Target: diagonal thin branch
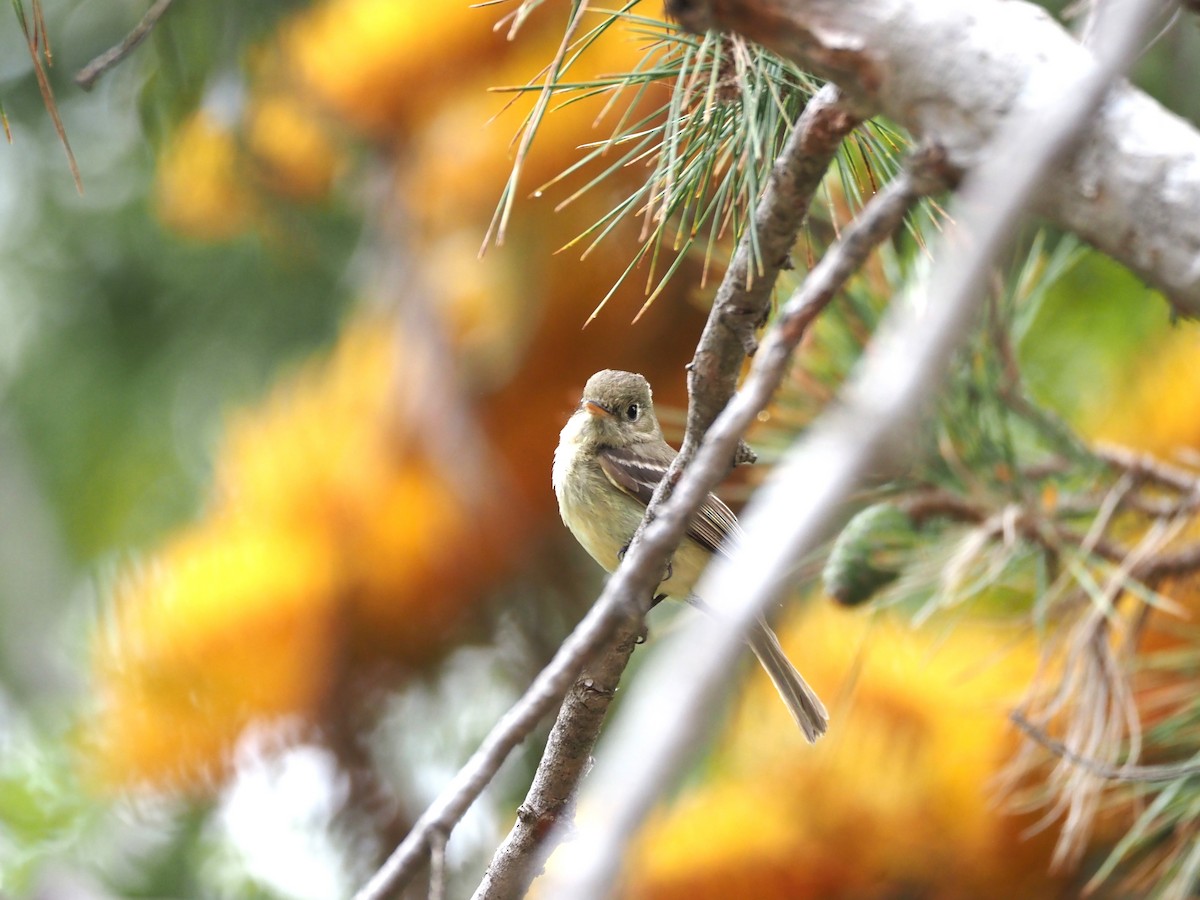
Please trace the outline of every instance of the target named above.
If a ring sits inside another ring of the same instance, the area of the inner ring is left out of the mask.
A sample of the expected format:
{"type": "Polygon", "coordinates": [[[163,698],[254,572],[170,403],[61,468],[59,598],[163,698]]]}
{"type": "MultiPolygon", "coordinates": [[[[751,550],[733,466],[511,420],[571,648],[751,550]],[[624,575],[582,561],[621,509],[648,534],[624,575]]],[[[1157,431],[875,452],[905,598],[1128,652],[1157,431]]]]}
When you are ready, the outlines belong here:
{"type": "MultiPolygon", "coordinates": [[[[648,600],[663,571],[672,548],[664,546],[655,553],[647,550],[635,555],[631,549],[622,568],[624,576],[610,580],[600,602],[596,603],[521,697],[496,724],[472,756],[415,823],[407,836],[366,884],[355,895],[356,900],[383,900],[410,881],[422,866],[437,835],[449,833],[485,789],[509,755],[558,704],[587,660],[604,644],[615,627],[629,620],[629,610],[638,608],[639,597],[648,600]]],[[[682,536],[682,527],[674,540],[682,536]]]]}
{"type": "Polygon", "coordinates": [[[1064,743],[1051,737],[1043,730],[1032,723],[1020,712],[1014,711],[1008,717],[1022,732],[1059,758],[1105,780],[1139,783],[1162,783],[1200,775],[1200,762],[1193,760],[1187,762],[1145,765],[1110,765],[1077,753],[1064,743]]]}
{"type": "MultiPolygon", "coordinates": [[[[906,445],[903,438],[922,418],[923,406],[973,321],[990,266],[1036,194],[1053,162],[1068,149],[1138,46],[1153,4],[1126,4],[1105,20],[1120,20],[1106,37],[1096,63],[1053,85],[1037,82],[999,132],[988,156],[965,180],[950,218],[955,223],[937,243],[935,268],[925,295],[893,307],[841,402],[788,456],[746,512],[745,539],[732,559],[712,565],[696,592],[726,614],[723,623],[697,618],[655,657],[630,695],[589,784],[589,794],[603,797],[602,807],[565,850],[569,855],[546,896],[586,900],[611,895],[623,852],[656,802],[676,781],[709,722],[711,708],[736,660],[742,634],[756,616],[785,590],[789,562],[811,550],[840,519],[842,506],[855,486],[876,467],[901,463],[906,445]]],[[[718,417],[668,507],[692,494],[696,471],[719,469],[728,461],[743,430],[770,399],[788,352],[783,331],[761,351],[743,388],[718,417]]]]}
{"type": "Polygon", "coordinates": [[[77,72],[74,78],[75,83],[85,90],[90,90],[101,76],[124,60],[146,39],[175,0],[156,0],[140,21],[120,43],[93,59],[77,72]]]}

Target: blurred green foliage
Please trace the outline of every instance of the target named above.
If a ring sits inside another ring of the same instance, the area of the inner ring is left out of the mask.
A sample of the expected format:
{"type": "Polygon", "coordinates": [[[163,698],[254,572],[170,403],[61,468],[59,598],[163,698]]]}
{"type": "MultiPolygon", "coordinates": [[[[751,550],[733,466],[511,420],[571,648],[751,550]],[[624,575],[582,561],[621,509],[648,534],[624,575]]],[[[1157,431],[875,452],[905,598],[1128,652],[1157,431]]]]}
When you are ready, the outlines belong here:
{"type": "Polygon", "coordinates": [[[1025,376],[1033,397],[1077,421],[1097,412],[1137,368],[1140,349],[1151,345],[1171,327],[1170,311],[1160,296],[1121,266],[1101,254],[1086,253],[1064,276],[1048,286],[1047,292],[1020,348],[1025,376]]]}
{"type": "Polygon", "coordinates": [[[109,214],[82,216],[52,208],[60,266],[23,271],[38,296],[38,319],[22,351],[24,361],[7,386],[8,409],[19,420],[40,480],[61,516],[68,543],[80,563],[120,547],[143,545],[191,512],[207,477],[206,462],[223,413],[266,388],[281,361],[304,354],[331,337],[346,299],[340,284],[353,228],[330,228],[319,253],[274,252],[250,237],[220,246],[185,245],[163,232],[139,201],[109,214]]]}
{"type": "MultiPolygon", "coordinates": [[[[336,197],[320,208],[272,207],[273,235],[205,244],[180,239],[157,222],[151,205],[156,149],[175,124],[201,102],[237,100],[245,50],[299,2],[175,4],[149,42],[85,94],[69,81],[75,70],[123,37],[145,11],[144,3],[88,4],[49,5],[45,11],[55,57],[50,80],[82,172],[85,193],[78,195],[34,80],[27,51],[11,10],[0,13],[0,99],[12,132],[12,144],[0,144],[0,565],[0,742],[0,886],[6,897],[86,888],[122,896],[201,896],[206,812],[186,804],[138,810],[99,799],[77,781],[69,719],[83,695],[77,679],[86,666],[83,636],[95,626],[96,586],[115,558],[146,548],[197,510],[209,481],[214,448],[227,413],[263,394],[286,365],[331,342],[354,294],[345,272],[361,231],[360,211],[336,197]]],[[[254,896],[248,881],[235,894],[254,896]]]]}

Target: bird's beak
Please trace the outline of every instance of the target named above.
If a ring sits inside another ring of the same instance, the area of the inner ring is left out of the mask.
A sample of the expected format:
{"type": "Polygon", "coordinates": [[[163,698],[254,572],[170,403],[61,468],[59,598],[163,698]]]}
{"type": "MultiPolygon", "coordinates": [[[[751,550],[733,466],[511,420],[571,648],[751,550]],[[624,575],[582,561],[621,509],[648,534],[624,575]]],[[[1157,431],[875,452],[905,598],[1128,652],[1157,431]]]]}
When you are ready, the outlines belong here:
{"type": "Polygon", "coordinates": [[[613,414],[607,407],[595,400],[591,400],[584,398],[582,406],[590,415],[597,417],[611,417],[613,414]]]}

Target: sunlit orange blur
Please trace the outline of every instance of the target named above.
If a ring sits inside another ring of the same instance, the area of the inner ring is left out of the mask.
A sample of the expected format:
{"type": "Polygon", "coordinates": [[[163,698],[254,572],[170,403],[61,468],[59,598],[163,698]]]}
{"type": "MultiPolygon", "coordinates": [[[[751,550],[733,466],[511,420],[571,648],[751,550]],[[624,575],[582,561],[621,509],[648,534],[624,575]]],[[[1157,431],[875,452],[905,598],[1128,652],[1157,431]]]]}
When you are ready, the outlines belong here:
{"type": "Polygon", "coordinates": [[[1150,453],[1168,461],[1182,450],[1200,451],[1200,328],[1192,323],[1179,325],[1160,341],[1155,351],[1142,356],[1120,396],[1113,397],[1086,427],[1096,438],[1150,453]]]}
{"type": "Polygon", "coordinates": [[[894,618],[822,607],[800,615],[780,634],[786,649],[830,707],[830,732],[812,748],[803,742],[765,677],[754,668],[725,738],[707,767],[708,775],[650,823],[638,840],[622,896],[647,900],[726,898],[889,898],[901,891],[920,897],[1043,898],[1066,896],[1067,881],[1047,875],[1054,830],[1029,839],[1021,834],[1034,820],[1006,811],[994,783],[1015,745],[1007,713],[1034,671],[1032,642],[958,621],[953,626],[953,640],[940,640],[935,627],[919,631],[894,618]]]}
{"type": "MultiPolygon", "coordinates": [[[[493,32],[488,11],[453,8],[434,18],[418,3],[335,0],[298,15],[255,60],[264,87],[247,102],[241,135],[200,114],[184,124],[160,167],[158,209],[165,222],[190,236],[214,240],[266,224],[260,192],[301,199],[320,198],[341,165],[335,138],[320,131],[333,120],[397,147],[387,190],[416,227],[413,246],[395,249],[419,261],[421,270],[409,285],[369,285],[367,291],[397,294],[389,303],[422,302],[436,319],[434,335],[413,332],[387,314],[362,314],[349,324],[329,357],[284,378],[266,402],[233,418],[218,454],[213,498],[204,516],[119,580],[113,619],[97,654],[98,718],[86,738],[105,782],[204,789],[225,772],[240,734],[256,722],[318,727],[346,706],[339,695],[382,660],[400,675],[427,669],[471,632],[472,614],[492,586],[519,568],[544,533],[559,533],[548,473],[558,431],[592,371],[614,365],[646,373],[664,405],[682,402],[683,370],[704,319],[685,274],[634,327],[628,323],[643,302],[640,283],[629,282],[612,300],[610,312],[582,331],[583,323],[626,265],[627,253],[554,254],[560,243],[602,216],[608,195],[554,213],[552,200],[520,202],[506,244],[478,260],[479,245],[511,164],[510,138],[521,116],[486,125],[508,98],[486,93],[490,85],[523,83],[536,75],[560,37],[561,21],[544,10],[512,44],[493,32]],[[434,337],[444,340],[465,391],[466,414],[478,420],[480,445],[450,459],[422,441],[421,432],[438,430],[440,413],[419,397],[434,337]]],[[[566,167],[580,145],[593,137],[599,102],[583,102],[548,116],[527,173],[530,186],[566,167]]],[[[642,50],[616,32],[595,48],[592,71],[628,68],[642,50]]]]}

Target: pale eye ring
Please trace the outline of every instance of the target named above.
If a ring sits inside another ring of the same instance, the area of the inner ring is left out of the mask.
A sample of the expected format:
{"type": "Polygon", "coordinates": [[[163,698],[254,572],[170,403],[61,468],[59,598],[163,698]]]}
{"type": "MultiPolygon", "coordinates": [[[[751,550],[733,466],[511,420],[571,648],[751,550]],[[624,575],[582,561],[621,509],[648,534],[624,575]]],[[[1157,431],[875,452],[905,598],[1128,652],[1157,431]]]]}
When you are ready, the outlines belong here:
{"type": "Polygon", "coordinates": [[[625,413],[627,419],[632,422],[637,420],[641,412],[640,404],[633,402],[626,408],[625,413]]]}

